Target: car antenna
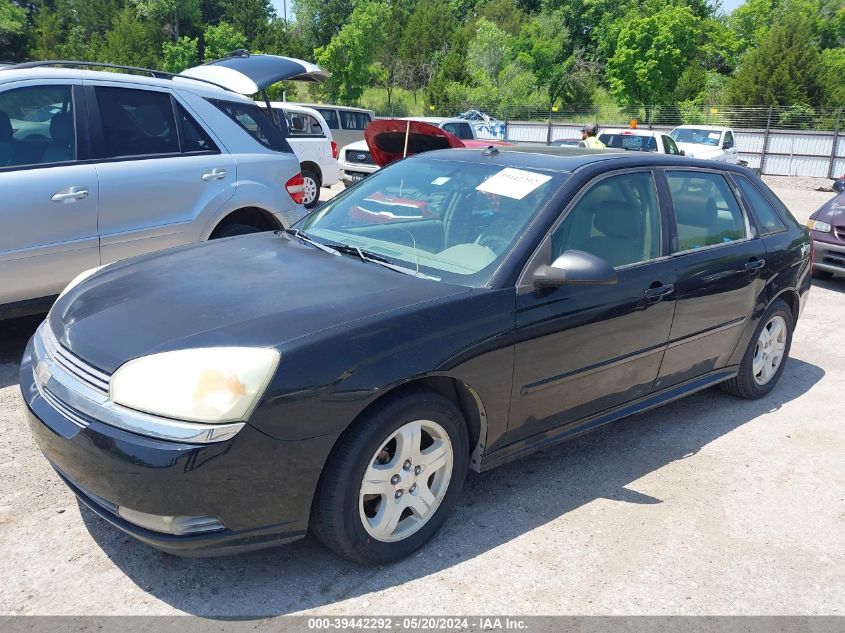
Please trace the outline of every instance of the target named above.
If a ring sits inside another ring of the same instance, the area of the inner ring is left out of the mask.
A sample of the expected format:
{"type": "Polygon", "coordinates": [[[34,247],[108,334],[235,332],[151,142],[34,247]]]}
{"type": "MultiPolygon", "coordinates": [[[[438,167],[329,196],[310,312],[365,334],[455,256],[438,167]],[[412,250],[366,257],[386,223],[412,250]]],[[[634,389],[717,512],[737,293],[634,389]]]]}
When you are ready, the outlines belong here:
{"type": "Polygon", "coordinates": [[[499,150],[492,145],[490,145],[482,151],[482,156],[494,156],[499,154],[499,150]]]}

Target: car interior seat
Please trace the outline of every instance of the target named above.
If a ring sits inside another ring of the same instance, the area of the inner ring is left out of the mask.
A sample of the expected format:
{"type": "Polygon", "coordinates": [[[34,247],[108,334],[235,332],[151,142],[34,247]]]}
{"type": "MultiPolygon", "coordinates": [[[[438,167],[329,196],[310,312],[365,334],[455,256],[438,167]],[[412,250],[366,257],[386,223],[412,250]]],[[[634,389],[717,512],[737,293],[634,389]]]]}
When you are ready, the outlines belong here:
{"type": "Polygon", "coordinates": [[[74,122],[72,113],[68,112],[55,114],[50,123],[51,142],[44,151],[43,162],[48,163],[69,161],[74,159],[74,122]]]}

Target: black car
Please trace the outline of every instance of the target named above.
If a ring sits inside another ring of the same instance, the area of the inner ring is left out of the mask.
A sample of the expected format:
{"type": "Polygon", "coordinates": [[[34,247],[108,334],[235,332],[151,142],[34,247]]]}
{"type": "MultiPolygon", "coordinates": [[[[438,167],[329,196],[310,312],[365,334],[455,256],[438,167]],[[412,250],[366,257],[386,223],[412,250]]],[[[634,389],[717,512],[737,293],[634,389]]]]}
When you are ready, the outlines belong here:
{"type": "Polygon", "coordinates": [[[544,148],[537,151],[437,150],[397,162],[326,203],[292,229],[221,240],[112,264],[70,285],[32,339],[22,361],[20,380],[32,431],[46,457],[85,505],[123,531],[162,550],[187,555],[234,552],[297,539],[311,529],[328,547],[360,563],[385,563],[407,555],[433,537],[455,503],[468,468],[483,471],[595,427],[718,384],[737,396],[754,399],[771,391],[783,371],[794,327],[811,284],[809,236],[759,178],[746,168],[674,157],[544,148]]]}

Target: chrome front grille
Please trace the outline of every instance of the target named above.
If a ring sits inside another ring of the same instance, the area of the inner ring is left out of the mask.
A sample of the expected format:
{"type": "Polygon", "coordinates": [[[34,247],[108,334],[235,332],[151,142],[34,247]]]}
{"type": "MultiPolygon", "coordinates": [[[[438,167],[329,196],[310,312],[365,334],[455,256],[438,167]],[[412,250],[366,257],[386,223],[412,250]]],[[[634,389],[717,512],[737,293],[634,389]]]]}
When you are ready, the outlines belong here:
{"type": "Polygon", "coordinates": [[[366,164],[370,165],[374,164],[372,160],[370,152],[365,150],[346,150],[345,154],[346,162],[351,163],[366,164]]]}
{"type": "Polygon", "coordinates": [[[845,226],[834,226],[833,229],[835,234],[838,239],[845,241],[845,226]]]}
{"type": "Polygon", "coordinates": [[[85,362],[64,348],[56,338],[48,324],[44,324],[41,329],[43,342],[46,353],[64,370],[88,386],[103,394],[108,394],[110,376],[85,362]]]}

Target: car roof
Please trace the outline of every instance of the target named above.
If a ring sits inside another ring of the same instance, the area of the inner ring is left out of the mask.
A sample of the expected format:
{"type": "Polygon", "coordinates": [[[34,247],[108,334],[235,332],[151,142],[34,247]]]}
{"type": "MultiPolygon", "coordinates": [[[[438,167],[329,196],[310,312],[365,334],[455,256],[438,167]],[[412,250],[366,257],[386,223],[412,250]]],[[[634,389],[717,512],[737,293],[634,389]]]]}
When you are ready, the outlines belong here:
{"type": "Polygon", "coordinates": [[[614,168],[635,167],[661,167],[694,168],[729,171],[746,174],[750,171],[746,168],[731,164],[659,153],[585,149],[571,147],[525,146],[497,147],[493,154],[483,154],[488,150],[480,149],[452,149],[436,150],[414,156],[421,158],[495,164],[504,167],[540,169],[567,173],[571,173],[588,166],[606,163],[614,168]]]}
{"type": "MultiPolygon", "coordinates": [[[[323,119],[322,115],[314,108],[287,102],[270,102],[271,107],[286,110],[292,112],[297,112],[307,114],[323,119]]],[[[261,106],[266,105],[260,101],[256,101],[256,103],[261,106]]]]}
{"type": "Polygon", "coordinates": [[[468,123],[468,120],[455,117],[398,117],[399,120],[405,120],[418,121],[438,125],[449,122],[463,122],[468,123]]]}
{"type": "Polygon", "coordinates": [[[194,80],[190,78],[176,76],[171,79],[159,78],[135,74],[57,67],[44,66],[32,68],[16,69],[12,67],[0,68],[0,84],[15,81],[39,79],[53,80],[57,79],[76,80],[106,81],[130,84],[140,86],[151,86],[188,91],[204,97],[214,98],[253,103],[246,97],[202,81],[194,80]]]}
{"type": "Polygon", "coordinates": [[[674,127],[674,129],[691,129],[710,130],[714,129],[719,130],[729,130],[732,129],[724,126],[716,125],[685,124],[674,127]]]}
{"type": "MultiPolygon", "coordinates": [[[[335,109],[367,113],[372,113],[374,111],[364,108],[331,104],[317,104],[301,102],[295,102],[290,104],[297,105],[315,109],[322,108],[337,108],[335,109]]],[[[291,102],[284,102],[289,103],[291,102]]]]}
{"type": "Polygon", "coordinates": [[[634,136],[641,136],[645,137],[649,136],[668,135],[668,133],[663,131],[638,128],[609,128],[607,129],[600,130],[599,135],[604,134],[629,135],[634,136]]]}

